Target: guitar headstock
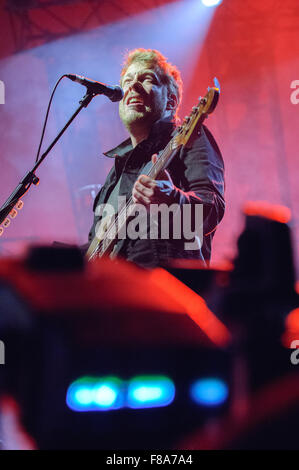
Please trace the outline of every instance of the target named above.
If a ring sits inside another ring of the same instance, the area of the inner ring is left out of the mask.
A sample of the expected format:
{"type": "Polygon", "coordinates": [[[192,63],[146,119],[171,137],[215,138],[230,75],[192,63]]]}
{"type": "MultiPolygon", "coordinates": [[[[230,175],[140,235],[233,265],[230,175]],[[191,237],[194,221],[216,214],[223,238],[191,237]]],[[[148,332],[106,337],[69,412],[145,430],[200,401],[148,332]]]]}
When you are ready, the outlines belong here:
{"type": "Polygon", "coordinates": [[[220,93],[220,87],[216,87],[209,88],[207,93],[204,97],[200,97],[197,105],[193,107],[191,112],[189,116],[185,117],[182,125],[177,128],[177,134],[174,138],[174,147],[177,147],[181,145],[189,147],[192,143],[196,136],[197,131],[207,116],[213,112],[217,105],[220,93]]]}

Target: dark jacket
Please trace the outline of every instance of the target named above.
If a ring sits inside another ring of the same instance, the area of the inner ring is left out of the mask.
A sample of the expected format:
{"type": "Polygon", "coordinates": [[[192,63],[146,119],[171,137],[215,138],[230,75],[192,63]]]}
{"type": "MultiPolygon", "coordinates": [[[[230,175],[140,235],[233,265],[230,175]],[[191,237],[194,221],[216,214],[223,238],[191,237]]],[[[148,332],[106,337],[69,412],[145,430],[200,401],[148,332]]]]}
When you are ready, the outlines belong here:
{"type": "MultiPolygon", "coordinates": [[[[190,150],[182,147],[167,168],[175,186],[179,189],[176,199],[181,204],[203,204],[203,241],[201,249],[191,250],[184,250],[184,240],[170,239],[156,239],[119,240],[117,244],[117,254],[144,267],[152,267],[165,264],[171,258],[193,258],[209,261],[211,254],[211,242],[216,228],[223,216],[225,207],[224,196],[224,165],[220,151],[212,135],[206,127],[203,125],[190,150]]],[[[93,208],[94,212],[98,204],[106,203],[120,176],[121,180],[119,195],[131,196],[133,186],[138,176],[143,173],[144,166],[150,161],[153,154],[161,152],[170,140],[174,127],[172,123],[166,120],[160,120],[155,123],[148,138],[133,149],[130,138],[104,155],[115,159],[114,164],[108,175],[104,184],[95,199],[93,208]]],[[[89,234],[89,242],[94,237],[96,225],[100,217],[95,216],[93,225],[89,234]]]]}

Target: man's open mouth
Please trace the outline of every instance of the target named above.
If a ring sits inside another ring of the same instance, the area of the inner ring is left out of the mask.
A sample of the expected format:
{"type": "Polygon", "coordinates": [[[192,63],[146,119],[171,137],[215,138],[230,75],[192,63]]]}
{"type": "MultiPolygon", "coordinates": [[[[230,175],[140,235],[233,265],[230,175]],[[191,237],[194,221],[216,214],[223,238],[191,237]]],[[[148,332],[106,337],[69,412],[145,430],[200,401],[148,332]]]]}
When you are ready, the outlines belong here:
{"type": "Polygon", "coordinates": [[[131,105],[135,104],[136,105],[138,104],[143,105],[144,103],[143,99],[135,97],[132,97],[128,99],[127,104],[127,105],[131,105]]]}

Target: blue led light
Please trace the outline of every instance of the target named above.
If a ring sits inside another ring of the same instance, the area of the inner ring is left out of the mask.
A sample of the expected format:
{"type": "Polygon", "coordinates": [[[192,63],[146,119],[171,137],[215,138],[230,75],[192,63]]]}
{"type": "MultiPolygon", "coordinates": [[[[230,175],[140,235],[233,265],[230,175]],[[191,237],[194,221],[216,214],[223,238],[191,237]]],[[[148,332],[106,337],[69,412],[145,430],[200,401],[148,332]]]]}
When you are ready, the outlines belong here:
{"type": "Polygon", "coordinates": [[[81,387],[74,391],[74,397],[76,402],[81,404],[82,406],[86,405],[87,406],[92,404],[93,398],[93,394],[91,389],[81,387]]]}
{"type": "Polygon", "coordinates": [[[114,409],[118,409],[122,407],[124,403],[124,398],[123,383],[119,378],[109,376],[109,377],[96,378],[92,377],[82,377],[71,384],[67,391],[67,395],[66,400],[68,407],[75,411],[104,411],[114,409]]]}
{"type": "Polygon", "coordinates": [[[117,392],[114,387],[113,389],[110,385],[104,384],[94,389],[93,394],[94,398],[93,399],[94,403],[98,404],[100,406],[104,407],[108,407],[112,406],[115,402],[117,397],[117,392]]]}
{"type": "Polygon", "coordinates": [[[208,7],[217,6],[220,4],[221,4],[222,0],[202,0],[202,3],[203,5],[208,7]]]}
{"type": "Polygon", "coordinates": [[[220,379],[216,378],[208,378],[204,379],[201,379],[192,384],[190,392],[192,399],[197,403],[201,405],[208,406],[216,406],[221,404],[225,402],[228,396],[228,387],[225,382],[220,379]]]}
{"type": "Polygon", "coordinates": [[[173,401],[175,394],[175,387],[172,381],[168,377],[162,376],[138,376],[129,381],[127,396],[127,401],[126,405],[131,408],[144,408],[161,407],[169,405],[173,401]]]}
{"type": "Polygon", "coordinates": [[[141,386],[135,389],[134,389],[132,393],[135,400],[139,401],[141,403],[145,403],[149,401],[158,400],[162,397],[163,392],[160,386],[141,386]]]}

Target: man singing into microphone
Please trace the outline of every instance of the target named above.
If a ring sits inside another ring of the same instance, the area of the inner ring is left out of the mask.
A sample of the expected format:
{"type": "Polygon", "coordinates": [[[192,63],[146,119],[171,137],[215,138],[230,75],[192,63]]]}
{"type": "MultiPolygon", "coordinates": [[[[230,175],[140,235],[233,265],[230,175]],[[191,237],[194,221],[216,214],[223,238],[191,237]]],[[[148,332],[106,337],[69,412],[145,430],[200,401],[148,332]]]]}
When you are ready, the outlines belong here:
{"type": "MultiPolygon", "coordinates": [[[[151,223],[158,223],[146,217],[139,236],[121,238],[117,240],[114,250],[115,254],[146,268],[167,264],[170,260],[179,258],[198,259],[208,263],[211,255],[211,243],[216,228],[224,215],[224,166],[220,151],[213,137],[206,127],[202,126],[190,149],[181,147],[165,171],[159,174],[159,179],[153,179],[147,175],[149,166],[155,163],[170,140],[177,122],[177,112],[180,104],[182,92],[182,83],[179,71],[157,50],[136,49],[129,53],[122,69],[120,83],[125,95],[119,104],[119,115],[129,134],[129,138],[105,154],[114,159],[114,164],[105,182],[95,200],[93,208],[95,212],[94,222],[89,234],[90,243],[98,232],[104,213],[102,209],[106,203],[117,210],[119,197],[133,198],[133,202],[145,209],[148,215],[152,205],[160,205],[176,207],[176,214],[187,204],[190,210],[185,213],[191,215],[193,225],[198,222],[195,216],[196,209],[201,208],[201,224],[202,238],[193,236],[193,243],[187,244],[183,229],[179,237],[170,230],[168,236],[152,236],[151,223]]],[[[180,219],[182,226],[186,222],[180,214],[180,219]]],[[[159,224],[163,218],[162,210],[159,224]]],[[[192,226],[195,234],[196,227],[192,226]]]]}

